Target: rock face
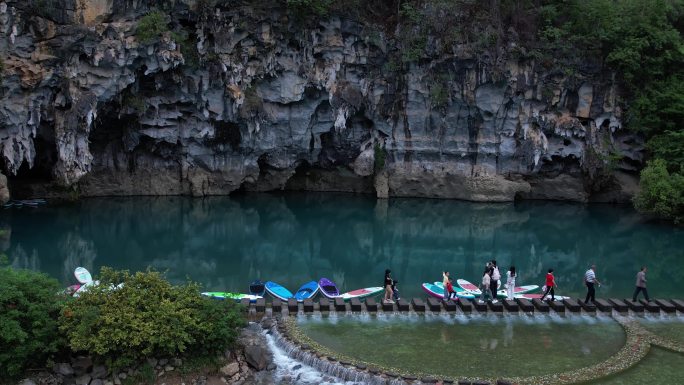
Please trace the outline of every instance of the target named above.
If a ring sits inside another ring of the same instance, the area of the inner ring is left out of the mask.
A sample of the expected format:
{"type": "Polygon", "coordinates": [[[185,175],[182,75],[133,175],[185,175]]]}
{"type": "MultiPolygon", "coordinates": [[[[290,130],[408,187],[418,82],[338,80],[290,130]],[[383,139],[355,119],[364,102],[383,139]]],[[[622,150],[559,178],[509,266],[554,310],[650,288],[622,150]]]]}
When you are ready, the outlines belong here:
{"type": "Polygon", "coordinates": [[[266,370],[273,365],[273,357],[272,353],[267,346],[265,339],[261,333],[258,325],[254,324],[244,328],[239,338],[239,344],[243,347],[245,360],[249,365],[249,366],[258,371],[266,370]]]}
{"type": "Polygon", "coordinates": [[[0,173],[0,204],[3,204],[10,200],[10,193],[7,184],[7,178],[4,174],[0,173]]]}
{"type": "Polygon", "coordinates": [[[0,0],[0,56],[4,58],[0,96],[0,152],[5,173],[10,176],[10,187],[30,179],[34,185],[25,194],[35,194],[46,186],[61,191],[77,191],[82,196],[188,194],[197,196],[227,194],[237,190],[258,191],[293,189],[371,193],[381,196],[413,196],[507,202],[514,199],[617,200],[627,199],[642,159],[643,145],[639,138],[622,129],[619,90],[611,75],[590,64],[570,75],[534,59],[513,56],[514,41],[495,55],[456,45],[446,53],[427,47],[419,60],[401,62],[394,51],[402,43],[378,26],[334,17],[312,24],[298,22],[280,1],[263,8],[251,5],[209,6],[207,1],[54,0],[44,10],[29,6],[31,2],[0,0]],[[140,18],[158,3],[165,3],[170,31],[143,43],[136,32],[140,18]],[[623,178],[610,177],[610,170],[622,170],[623,178]]]}

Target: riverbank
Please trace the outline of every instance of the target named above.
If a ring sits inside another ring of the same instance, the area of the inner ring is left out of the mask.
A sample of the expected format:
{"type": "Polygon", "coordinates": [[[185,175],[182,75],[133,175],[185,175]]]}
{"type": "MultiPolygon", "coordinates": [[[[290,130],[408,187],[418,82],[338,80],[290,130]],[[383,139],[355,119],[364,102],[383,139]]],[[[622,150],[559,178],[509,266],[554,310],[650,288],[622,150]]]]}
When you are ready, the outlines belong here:
{"type": "Polygon", "coordinates": [[[90,356],[74,356],[67,362],[58,362],[49,370],[39,371],[18,382],[22,385],[135,385],[140,384],[195,385],[246,384],[274,384],[270,379],[276,367],[273,362],[273,355],[267,347],[267,342],[261,328],[256,325],[250,325],[241,330],[236,347],[225,351],[220,357],[195,359],[191,357],[178,358],[149,358],[138,364],[128,368],[113,370],[103,365],[97,365],[90,356]]]}

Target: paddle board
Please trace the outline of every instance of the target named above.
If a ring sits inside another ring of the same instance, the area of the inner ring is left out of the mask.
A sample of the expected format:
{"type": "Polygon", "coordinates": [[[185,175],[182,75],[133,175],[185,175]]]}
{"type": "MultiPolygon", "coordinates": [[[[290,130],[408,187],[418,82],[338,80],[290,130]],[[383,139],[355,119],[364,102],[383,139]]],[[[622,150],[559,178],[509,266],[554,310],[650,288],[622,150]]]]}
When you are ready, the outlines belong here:
{"type": "Polygon", "coordinates": [[[82,267],[77,267],[74,271],[74,275],[77,281],[82,284],[85,284],[89,282],[92,282],[92,277],[89,271],[86,269],[82,267]]]}
{"type": "Polygon", "coordinates": [[[339,296],[345,300],[343,301],[348,301],[354,298],[363,298],[371,296],[377,295],[384,291],[384,287],[367,287],[369,288],[364,288],[351,291],[344,293],[339,296]]]}
{"type": "Polygon", "coordinates": [[[265,284],[265,288],[266,292],[267,292],[273,296],[282,300],[286,300],[293,297],[293,294],[289,290],[282,286],[277,283],[268,280],[265,284]]]}
{"type": "MultiPolygon", "coordinates": [[[[481,291],[477,286],[470,282],[464,279],[457,279],[457,285],[463,289],[464,290],[470,292],[475,295],[479,295],[483,293],[481,291]]],[[[497,289],[501,287],[501,282],[499,279],[497,289]]]]}
{"type": "Polygon", "coordinates": [[[319,287],[317,281],[309,281],[301,286],[295,294],[294,296],[298,302],[302,302],[306,299],[312,298],[318,293],[319,287]]]}
{"type": "Polygon", "coordinates": [[[256,302],[256,300],[264,297],[257,295],[247,294],[228,292],[202,292],[201,295],[217,299],[232,299],[238,301],[242,300],[242,299],[246,298],[250,300],[250,302],[256,302]]]}
{"type": "Polygon", "coordinates": [[[259,296],[263,297],[265,294],[265,286],[263,282],[259,280],[255,280],[250,283],[249,289],[249,293],[252,295],[259,296]]]}
{"type": "Polygon", "coordinates": [[[91,281],[84,284],[80,286],[80,288],[73,293],[73,297],[78,297],[83,293],[87,291],[91,288],[95,286],[99,285],[99,281],[92,281],[91,279],[91,281]]]}
{"type": "Polygon", "coordinates": [[[64,289],[63,293],[69,296],[72,296],[79,290],[82,285],[80,284],[69,285],[66,289],[64,289]]]}
{"type": "MultiPolygon", "coordinates": [[[[515,295],[515,298],[524,298],[529,300],[536,299],[540,299],[543,295],[543,293],[523,293],[525,294],[521,294],[515,295]]],[[[569,299],[572,297],[563,296],[559,295],[555,295],[554,297],[556,301],[567,299],[569,299]]],[[[551,295],[549,294],[548,293],[545,299],[551,299],[551,295]]]]}
{"type": "MultiPolygon", "coordinates": [[[[453,288],[455,293],[458,298],[470,299],[475,298],[474,294],[461,288],[457,286],[453,288]]],[[[435,281],[437,282],[434,282],[434,286],[438,287],[441,292],[444,293],[444,289],[443,284],[442,282],[435,281]]]]}
{"type": "MultiPolygon", "coordinates": [[[[540,287],[537,285],[525,285],[523,286],[516,286],[514,289],[514,297],[516,296],[515,295],[528,293],[532,291],[536,290],[540,287]]],[[[507,296],[507,289],[502,289],[497,292],[497,296],[502,298],[506,298],[507,296]]]]}
{"type": "Polygon", "coordinates": [[[444,297],[444,291],[442,287],[439,287],[434,284],[428,283],[423,283],[422,282],[421,287],[427,294],[431,296],[439,299],[443,299],[444,297]]]}
{"type": "Polygon", "coordinates": [[[318,283],[319,289],[322,294],[328,298],[334,298],[340,295],[338,288],[334,282],[326,278],[321,278],[318,283]]]}

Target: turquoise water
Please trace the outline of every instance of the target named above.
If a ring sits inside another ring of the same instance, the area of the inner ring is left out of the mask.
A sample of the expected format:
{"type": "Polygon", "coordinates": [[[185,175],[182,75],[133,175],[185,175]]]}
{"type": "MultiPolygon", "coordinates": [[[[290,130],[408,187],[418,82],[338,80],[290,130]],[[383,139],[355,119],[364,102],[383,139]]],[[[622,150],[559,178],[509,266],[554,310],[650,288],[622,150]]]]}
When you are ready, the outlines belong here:
{"type": "Polygon", "coordinates": [[[583,295],[582,276],[588,265],[597,263],[599,277],[605,283],[597,292],[598,296],[630,297],[632,293],[635,273],[641,264],[648,264],[649,291],[652,297],[684,297],[684,231],[667,225],[646,223],[630,208],[606,205],[585,205],[550,202],[527,202],[515,204],[484,204],[447,200],[407,199],[376,200],[372,197],[342,194],[289,193],[285,194],[258,194],[198,199],[186,197],[149,197],[85,199],[76,203],[0,210],[0,227],[7,230],[0,243],[12,266],[44,271],[66,284],[74,282],[72,273],[75,266],[83,266],[96,273],[102,265],[139,271],[150,267],[166,271],[170,280],[180,281],[188,277],[203,284],[209,290],[245,291],[251,279],[276,280],[293,291],[306,281],[324,276],[336,281],[343,291],[369,286],[382,286],[383,271],[390,267],[404,297],[421,295],[420,282],[440,280],[442,270],[449,269],[454,277],[463,277],[477,283],[486,261],[495,258],[504,271],[512,262],[519,268],[518,284],[543,284],[545,271],[552,266],[557,272],[558,294],[583,295]]]}
{"type": "Polygon", "coordinates": [[[608,358],[623,347],[625,340],[623,329],[613,320],[590,317],[558,318],[544,317],[529,320],[524,317],[498,317],[474,318],[466,317],[456,320],[446,320],[434,317],[414,317],[410,319],[397,317],[363,319],[348,317],[337,319],[319,319],[308,317],[299,319],[299,327],[311,338],[320,344],[349,357],[385,367],[391,367],[434,375],[450,376],[456,378],[467,376],[488,376],[495,377],[530,376],[564,372],[592,365],[608,358]]]}

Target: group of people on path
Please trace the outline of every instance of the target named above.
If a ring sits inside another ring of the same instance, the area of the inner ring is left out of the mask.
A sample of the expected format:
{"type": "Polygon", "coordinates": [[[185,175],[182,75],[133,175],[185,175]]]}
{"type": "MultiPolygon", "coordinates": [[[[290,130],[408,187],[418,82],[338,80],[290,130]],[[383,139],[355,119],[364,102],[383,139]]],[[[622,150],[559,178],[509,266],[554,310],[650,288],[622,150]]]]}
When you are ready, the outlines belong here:
{"type": "MultiPolygon", "coordinates": [[[[501,276],[495,259],[487,263],[482,277],[482,281],[480,286],[481,294],[478,302],[483,303],[491,296],[492,303],[497,303],[497,293],[499,282],[501,276]]],[[[600,287],[601,283],[596,276],[596,265],[591,265],[590,269],[585,272],[583,282],[587,289],[587,294],[584,302],[595,304],[595,284],[600,287]]],[[[398,282],[391,277],[391,270],[386,268],[385,273],[384,286],[385,290],[384,301],[389,303],[399,300],[399,291],[396,286],[398,282]]],[[[647,268],[643,265],[636,276],[636,287],[633,296],[633,301],[636,301],[640,292],[643,292],[646,301],[650,301],[646,286],[646,276],[647,268]]],[[[543,289],[542,302],[549,294],[552,301],[555,301],[555,289],[557,286],[554,274],[554,269],[550,268],[547,273],[545,283],[543,289]]],[[[443,275],[444,301],[457,298],[449,271],[444,271],[443,275]]],[[[507,272],[506,291],[507,299],[513,299],[515,290],[516,272],[515,266],[511,266],[507,272]]]]}
{"type": "MultiPolygon", "coordinates": [[[[491,299],[492,303],[497,303],[497,293],[501,276],[496,260],[492,260],[486,264],[483,274],[481,285],[481,295],[478,302],[483,304],[491,293],[491,299]]],[[[506,286],[507,290],[506,294],[508,299],[513,299],[514,297],[515,282],[516,276],[516,270],[515,266],[511,266],[507,272],[507,277],[506,286]]]]}
{"type": "MultiPolygon", "coordinates": [[[[497,303],[497,292],[501,275],[495,259],[486,264],[486,267],[484,271],[480,288],[482,293],[478,302],[483,303],[490,296],[493,303],[497,303]]],[[[452,280],[448,271],[443,271],[443,286],[445,289],[444,301],[456,298],[457,296],[454,289],[452,280]]],[[[516,274],[516,270],[515,266],[511,266],[507,272],[507,282],[506,280],[507,296],[508,299],[513,299],[514,293],[516,274]]]]}
{"type": "MultiPolygon", "coordinates": [[[[596,285],[601,286],[600,282],[596,276],[596,265],[591,265],[590,269],[587,270],[584,275],[583,282],[587,288],[587,292],[584,303],[590,303],[595,304],[595,295],[596,285]]],[[[643,265],[636,276],[636,288],[633,295],[633,300],[635,303],[640,292],[643,292],[646,301],[650,301],[646,287],[646,275],[647,268],[643,265]]],[[[554,269],[549,269],[546,277],[545,286],[543,290],[544,293],[541,299],[543,301],[549,293],[552,301],[555,301],[555,289],[557,286],[553,273],[554,269]]]]}

